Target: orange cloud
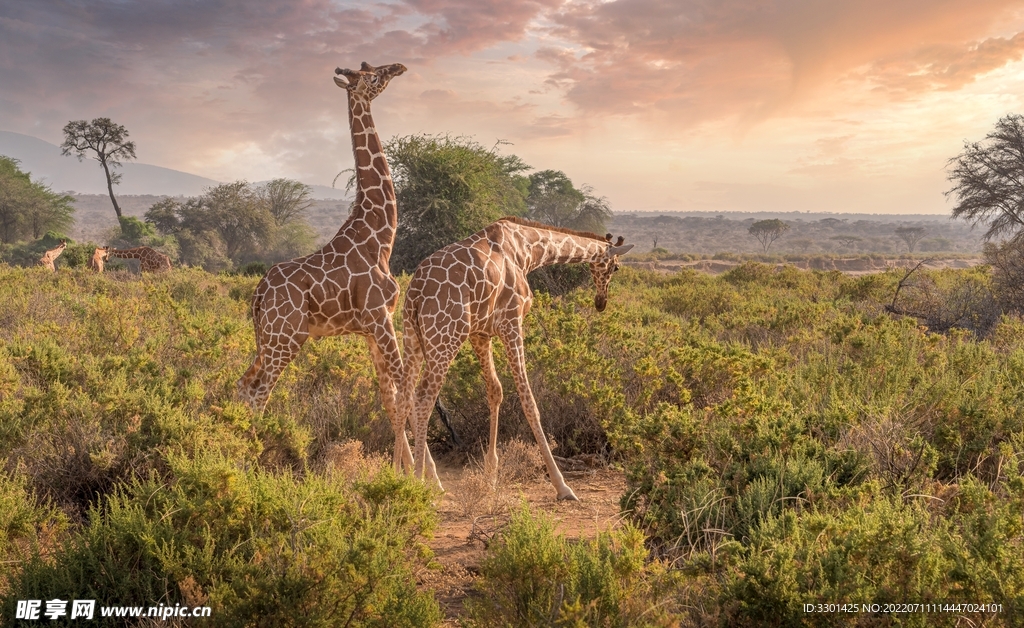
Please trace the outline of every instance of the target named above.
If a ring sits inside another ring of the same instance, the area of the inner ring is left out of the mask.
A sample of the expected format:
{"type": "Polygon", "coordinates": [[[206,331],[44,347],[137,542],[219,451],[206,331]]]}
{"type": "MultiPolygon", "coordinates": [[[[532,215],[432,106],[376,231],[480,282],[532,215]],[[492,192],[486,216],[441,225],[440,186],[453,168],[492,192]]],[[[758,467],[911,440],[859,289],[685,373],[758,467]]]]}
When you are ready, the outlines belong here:
{"type": "Polygon", "coordinates": [[[907,78],[908,89],[954,89],[984,72],[1021,57],[1022,42],[1018,39],[984,39],[1007,10],[1020,7],[1020,1],[1000,0],[833,0],[829,2],[768,0],[757,2],[734,0],[617,0],[604,3],[571,3],[554,14],[551,33],[569,46],[539,50],[536,56],[556,66],[549,81],[566,89],[567,98],[582,111],[620,114],[663,113],[685,125],[723,116],[762,117],[868,63],[870,79],[890,87],[907,78]]]}
{"type": "Polygon", "coordinates": [[[980,76],[1024,57],[1024,31],[1010,38],[990,38],[973,45],[939,44],[916,49],[901,55],[882,59],[871,64],[861,73],[865,78],[874,83],[881,89],[897,96],[936,90],[955,90],[975,81],[980,76]]]}

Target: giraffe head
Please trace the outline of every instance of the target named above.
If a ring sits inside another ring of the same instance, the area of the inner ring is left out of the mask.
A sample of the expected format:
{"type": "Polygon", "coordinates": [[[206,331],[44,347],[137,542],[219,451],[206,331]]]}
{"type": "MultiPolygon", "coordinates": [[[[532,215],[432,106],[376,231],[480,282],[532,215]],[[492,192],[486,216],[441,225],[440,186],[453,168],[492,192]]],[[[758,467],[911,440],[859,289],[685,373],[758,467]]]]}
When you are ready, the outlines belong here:
{"type": "Polygon", "coordinates": [[[633,244],[623,245],[624,237],[620,236],[614,246],[611,241],[613,235],[605,234],[608,245],[603,257],[589,264],[596,290],[595,299],[595,307],[599,313],[606,308],[608,291],[612,275],[619,269],[618,256],[624,254],[633,248],[633,244]]]}
{"type": "Polygon", "coordinates": [[[372,100],[384,90],[392,78],[400,75],[406,71],[406,67],[401,64],[393,64],[377,67],[372,66],[363,61],[360,69],[356,70],[337,68],[335,73],[346,78],[333,77],[335,82],[339,87],[346,89],[350,94],[365,97],[368,101],[372,100]]]}

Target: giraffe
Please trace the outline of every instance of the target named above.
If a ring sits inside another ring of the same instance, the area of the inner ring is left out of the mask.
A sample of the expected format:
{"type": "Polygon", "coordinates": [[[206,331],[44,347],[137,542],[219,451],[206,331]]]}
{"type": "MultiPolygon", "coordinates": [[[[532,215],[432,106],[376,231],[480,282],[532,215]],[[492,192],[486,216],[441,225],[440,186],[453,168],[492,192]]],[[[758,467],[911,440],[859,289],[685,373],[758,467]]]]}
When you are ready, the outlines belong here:
{"type": "Polygon", "coordinates": [[[99,273],[103,273],[109,247],[96,247],[94,253],[88,264],[89,268],[99,273]]]}
{"type": "Polygon", "coordinates": [[[399,298],[399,286],[388,270],[397,224],[397,209],[393,182],[370,111],[370,102],[383,91],[391,79],[407,71],[400,63],[375,68],[364,62],[360,70],[336,69],[335,83],[347,91],[349,120],[355,160],[356,196],[349,216],[332,240],[316,253],[274,265],[257,285],[251,304],[257,346],[255,360],[237,384],[240,397],[256,411],[262,411],[282,371],[294,359],[307,339],[350,333],[365,337],[377,375],[382,402],[395,430],[394,465],[412,471],[412,456],[404,428],[399,428],[396,400],[397,385],[402,375],[402,360],[391,318],[399,298]]]}
{"type": "Polygon", "coordinates": [[[400,404],[415,433],[414,459],[416,476],[422,478],[426,466],[433,481],[438,481],[426,445],[426,432],[431,409],[452,362],[460,347],[468,338],[481,364],[486,385],[490,417],[489,445],[484,467],[493,484],[497,468],[496,440],[502,388],[494,368],[491,339],[496,336],[504,345],[522,407],[546,463],[548,474],[559,499],[577,499],[556,465],[541,426],[539,412],[527,378],[524,348],[523,321],[533,302],[526,275],[535,268],[560,263],[588,262],[596,287],[595,308],[604,311],[612,273],[618,269],[618,257],[634,245],[622,245],[622,236],[614,246],[609,233],[604,239],[595,234],[554,227],[518,218],[504,218],[463,240],[438,250],[418,266],[407,290],[403,313],[405,358],[400,404]]]}
{"type": "Polygon", "coordinates": [[[90,262],[90,268],[102,273],[104,269],[104,262],[111,258],[126,259],[138,259],[140,263],[140,272],[163,272],[171,270],[171,262],[169,257],[147,246],[141,246],[128,249],[117,249],[110,247],[97,248],[90,262]]]}
{"type": "Polygon", "coordinates": [[[66,248],[67,244],[66,239],[61,239],[58,246],[45,252],[43,256],[38,260],[37,265],[45,267],[52,271],[56,272],[55,262],[56,260],[66,248]]]}

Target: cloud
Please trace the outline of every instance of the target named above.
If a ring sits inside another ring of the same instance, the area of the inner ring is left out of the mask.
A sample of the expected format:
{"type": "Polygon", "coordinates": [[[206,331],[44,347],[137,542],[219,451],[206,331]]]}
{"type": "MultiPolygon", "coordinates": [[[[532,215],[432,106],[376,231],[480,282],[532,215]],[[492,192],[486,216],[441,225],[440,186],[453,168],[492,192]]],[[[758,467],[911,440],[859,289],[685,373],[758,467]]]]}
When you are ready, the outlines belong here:
{"type": "Polygon", "coordinates": [[[874,81],[898,83],[911,65],[918,68],[930,51],[940,62],[935,76],[918,81],[921,89],[955,88],[983,72],[1020,57],[1020,43],[1016,37],[1011,40],[984,39],[1002,15],[1021,4],[1011,0],[833,0],[825,3],[814,0],[615,0],[611,2],[569,3],[551,16],[551,34],[565,43],[561,48],[550,47],[539,50],[536,56],[556,66],[549,76],[550,85],[564,87],[567,97],[580,111],[612,114],[651,115],[683,126],[709,119],[728,117],[762,119],[866,64],[877,64],[869,73],[874,81]]]}
{"type": "Polygon", "coordinates": [[[972,45],[938,44],[918,48],[871,63],[860,74],[880,89],[895,96],[907,96],[934,90],[956,90],[975,81],[978,77],[1024,57],[1024,31],[1009,38],[993,37],[972,45]]]}
{"type": "Polygon", "coordinates": [[[425,38],[423,49],[425,53],[432,55],[466,54],[490,47],[500,42],[519,40],[525,36],[532,22],[540,15],[561,5],[562,0],[404,0],[405,4],[421,15],[430,19],[416,31],[425,38]]]}

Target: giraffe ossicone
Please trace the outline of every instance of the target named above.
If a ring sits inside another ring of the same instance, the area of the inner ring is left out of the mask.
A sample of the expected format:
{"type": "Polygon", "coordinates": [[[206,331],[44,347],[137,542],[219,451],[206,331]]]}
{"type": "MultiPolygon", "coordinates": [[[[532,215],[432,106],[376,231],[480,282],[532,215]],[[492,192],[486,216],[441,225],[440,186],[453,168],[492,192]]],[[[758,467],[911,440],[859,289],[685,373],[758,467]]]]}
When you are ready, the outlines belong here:
{"type": "Polygon", "coordinates": [[[256,357],[237,385],[240,398],[260,413],[266,406],[269,396],[285,367],[294,359],[307,339],[353,333],[365,337],[376,371],[381,399],[395,433],[394,466],[412,471],[413,458],[396,404],[397,385],[402,375],[402,359],[391,319],[399,298],[399,286],[388,268],[397,225],[397,209],[392,178],[371,113],[370,102],[384,90],[391,80],[407,70],[401,63],[375,67],[364,62],[359,70],[337,69],[334,83],[347,91],[349,122],[355,161],[356,195],[349,216],[332,240],[316,253],[274,265],[257,285],[251,305],[256,341],[256,357]]]}
{"type": "Polygon", "coordinates": [[[400,400],[402,411],[414,430],[416,475],[422,478],[426,469],[434,480],[437,472],[431,465],[425,437],[430,414],[448,370],[462,344],[468,339],[482,365],[490,413],[490,433],[484,468],[493,482],[497,472],[497,428],[503,390],[494,368],[491,340],[497,336],[504,346],[523,410],[545,460],[549,477],[560,499],[577,499],[555,463],[541,425],[539,412],[527,377],[524,346],[523,320],[532,305],[532,292],[526,279],[529,272],[543,266],[561,263],[588,263],[595,286],[595,307],[599,312],[605,309],[611,276],[618,268],[618,256],[627,253],[634,245],[615,244],[593,233],[558,228],[518,218],[505,218],[462,240],[441,249],[422,262],[416,270],[408,287],[403,311],[405,363],[400,400]]]}

